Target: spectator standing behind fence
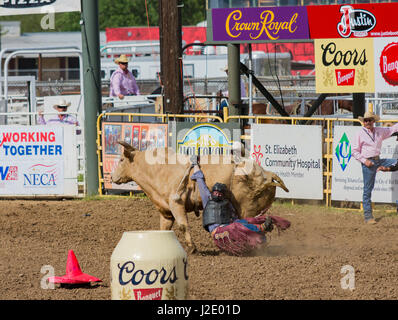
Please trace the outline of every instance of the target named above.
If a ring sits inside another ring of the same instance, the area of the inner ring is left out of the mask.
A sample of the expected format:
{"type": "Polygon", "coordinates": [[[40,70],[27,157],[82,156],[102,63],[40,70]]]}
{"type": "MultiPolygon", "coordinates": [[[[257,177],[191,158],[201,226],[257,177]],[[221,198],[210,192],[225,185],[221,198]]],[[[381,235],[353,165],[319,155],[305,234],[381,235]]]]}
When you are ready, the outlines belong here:
{"type": "Polygon", "coordinates": [[[383,140],[387,139],[394,133],[398,131],[398,123],[390,127],[375,127],[374,123],[380,120],[379,116],[369,111],[365,113],[364,117],[358,117],[358,118],[362,124],[362,127],[357,134],[353,146],[352,154],[355,159],[361,162],[363,178],[363,207],[365,222],[368,224],[375,224],[377,223],[373,216],[371,201],[371,195],[374,187],[376,174],[379,167],[388,167],[396,163],[397,159],[380,159],[380,153],[383,140]]]}
{"type": "MultiPolygon", "coordinates": [[[[37,122],[40,125],[44,125],[65,124],[79,126],[80,126],[78,121],[74,116],[67,114],[63,113],[67,111],[68,107],[72,104],[64,99],[61,99],[58,104],[53,105],[53,108],[63,114],[59,114],[56,116],[51,118],[46,121],[43,115],[43,111],[39,111],[38,114],[39,114],[37,122]]],[[[81,133],[81,130],[77,130],[76,133],[79,134],[81,133]]]]}
{"type": "Polygon", "coordinates": [[[129,59],[123,53],[119,58],[115,59],[115,63],[119,65],[119,67],[112,75],[110,79],[110,97],[117,97],[120,99],[124,99],[124,96],[140,95],[140,92],[134,76],[128,69],[128,65],[129,59]]]}

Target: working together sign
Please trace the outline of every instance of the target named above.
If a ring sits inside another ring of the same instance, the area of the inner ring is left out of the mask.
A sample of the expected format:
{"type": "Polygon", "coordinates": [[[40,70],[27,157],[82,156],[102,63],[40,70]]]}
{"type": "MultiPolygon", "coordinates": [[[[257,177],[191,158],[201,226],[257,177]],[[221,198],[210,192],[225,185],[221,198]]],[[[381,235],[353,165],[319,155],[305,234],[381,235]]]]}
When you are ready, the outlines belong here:
{"type": "Polygon", "coordinates": [[[373,92],[375,87],[374,80],[374,58],[373,39],[319,39],[314,41],[315,51],[316,81],[316,93],[338,93],[373,92]]]}
{"type": "Polygon", "coordinates": [[[286,7],[269,7],[247,8],[230,8],[212,9],[212,40],[225,42],[234,41],[240,41],[245,42],[275,40],[298,39],[309,39],[307,12],[306,8],[301,6],[293,7],[284,6],[286,7]]]}
{"type": "Polygon", "coordinates": [[[64,190],[64,157],[65,151],[63,141],[63,127],[53,127],[39,126],[35,127],[19,126],[0,126],[0,195],[48,195],[63,194],[64,190]]]}
{"type": "MultiPolygon", "coordinates": [[[[363,183],[362,168],[360,162],[355,159],[352,155],[353,143],[357,134],[361,127],[347,126],[334,126],[333,153],[332,182],[332,188],[331,199],[338,201],[351,201],[362,202],[363,188],[363,183]]],[[[372,202],[387,203],[395,202],[398,198],[398,172],[378,172],[376,176],[375,185],[372,194],[372,202]]],[[[390,159],[396,159],[398,156],[398,146],[395,138],[391,137],[383,142],[380,157],[390,159]]]]}
{"type": "Polygon", "coordinates": [[[299,199],[323,199],[322,147],[322,130],[321,126],[314,126],[267,124],[252,124],[251,149],[250,155],[253,159],[266,170],[276,173],[282,179],[289,190],[288,193],[278,188],[276,195],[277,197],[299,199]]]}

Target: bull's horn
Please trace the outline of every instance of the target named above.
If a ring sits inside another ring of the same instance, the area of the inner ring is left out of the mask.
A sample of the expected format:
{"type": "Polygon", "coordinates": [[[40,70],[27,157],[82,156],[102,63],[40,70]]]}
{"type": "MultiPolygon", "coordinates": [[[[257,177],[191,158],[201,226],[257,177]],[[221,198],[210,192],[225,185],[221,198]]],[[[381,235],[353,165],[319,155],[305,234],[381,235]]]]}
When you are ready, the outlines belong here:
{"type": "Polygon", "coordinates": [[[118,143],[124,147],[127,151],[135,151],[136,149],[134,148],[129,144],[124,141],[118,141],[118,143]]]}
{"type": "Polygon", "coordinates": [[[284,191],[289,192],[288,188],[287,188],[282,180],[279,176],[274,173],[272,175],[272,180],[277,182],[274,182],[274,185],[278,187],[281,187],[284,191]]]}

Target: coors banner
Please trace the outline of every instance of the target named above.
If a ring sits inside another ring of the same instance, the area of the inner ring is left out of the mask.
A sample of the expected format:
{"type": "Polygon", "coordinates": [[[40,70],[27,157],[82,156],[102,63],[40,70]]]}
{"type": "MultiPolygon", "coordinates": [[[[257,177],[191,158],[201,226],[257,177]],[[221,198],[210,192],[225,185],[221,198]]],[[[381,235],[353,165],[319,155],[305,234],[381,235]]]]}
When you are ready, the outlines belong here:
{"type": "Polygon", "coordinates": [[[55,13],[58,12],[62,12],[81,11],[80,4],[80,0],[0,0],[0,16],[18,15],[31,14],[38,14],[51,12],[55,13]]]}
{"type": "Polygon", "coordinates": [[[374,62],[373,39],[369,38],[361,39],[320,39],[314,41],[315,53],[316,79],[316,93],[357,93],[374,92],[374,62]]]}

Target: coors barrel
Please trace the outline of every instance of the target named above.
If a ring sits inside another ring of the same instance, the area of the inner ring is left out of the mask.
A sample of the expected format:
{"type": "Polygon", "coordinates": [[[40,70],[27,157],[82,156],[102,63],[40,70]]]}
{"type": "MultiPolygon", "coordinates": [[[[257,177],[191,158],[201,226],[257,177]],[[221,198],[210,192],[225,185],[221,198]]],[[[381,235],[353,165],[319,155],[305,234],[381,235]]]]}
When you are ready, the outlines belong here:
{"type": "Polygon", "coordinates": [[[123,233],[122,237],[112,253],[110,269],[111,269],[111,296],[112,300],[180,300],[187,299],[188,293],[187,255],[178,240],[173,231],[129,231],[123,233]]]}

